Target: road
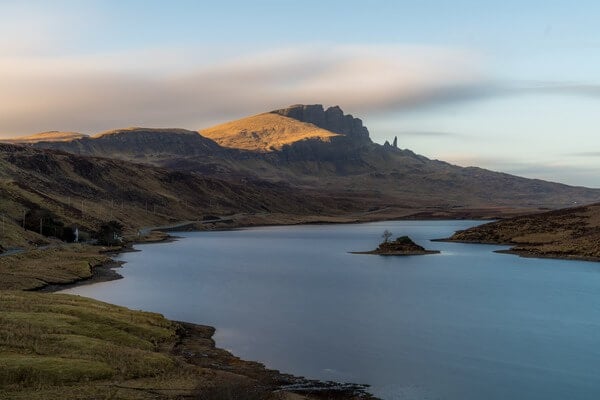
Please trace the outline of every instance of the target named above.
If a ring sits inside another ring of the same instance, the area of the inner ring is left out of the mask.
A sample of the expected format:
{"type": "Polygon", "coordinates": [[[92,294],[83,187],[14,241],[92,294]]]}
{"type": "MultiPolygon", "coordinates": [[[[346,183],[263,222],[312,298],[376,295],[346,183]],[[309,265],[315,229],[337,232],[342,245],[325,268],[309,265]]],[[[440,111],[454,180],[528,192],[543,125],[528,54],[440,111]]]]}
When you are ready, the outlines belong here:
{"type": "Polygon", "coordinates": [[[172,224],[159,226],[147,227],[142,228],[138,230],[140,236],[145,236],[149,235],[153,231],[171,231],[188,227],[192,227],[197,224],[203,224],[221,222],[230,221],[234,219],[235,215],[231,216],[221,217],[217,218],[208,220],[186,221],[182,221],[172,224]]]}

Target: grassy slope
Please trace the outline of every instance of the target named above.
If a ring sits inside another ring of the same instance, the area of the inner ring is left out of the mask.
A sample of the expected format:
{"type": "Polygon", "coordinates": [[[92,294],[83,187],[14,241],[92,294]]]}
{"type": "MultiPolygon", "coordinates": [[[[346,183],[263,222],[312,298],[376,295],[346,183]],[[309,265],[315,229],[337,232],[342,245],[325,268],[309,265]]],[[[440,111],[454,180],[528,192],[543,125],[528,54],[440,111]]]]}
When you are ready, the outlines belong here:
{"type": "Polygon", "coordinates": [[[41,294],[1,291],[0,296],[0,331],[0,365],[0,386],[8,389],[46,385],[50,386],[83,381],[105,380],[110,378],[129,379],[155,375],[173,369],[175,362],[159,351],[164,345],[175,340],[175,330],[173,325],[157,314],[135,312],[123,308],[73,296],[41,294]]]}
{"type": "Polygon", "coordinates": [[[264,152],[279,150],[285,145],[308,139],[319,139],[325,141],[339,135],[311,124],[269,112],[257,115],[226,123],[202,130],[200,134],[213,140],[223,147],[264,152]]]}
{"type": "Polygon", "coordinates": [[[516,217],[491,223],[457,232],[449,239],[457,241],[485,243],[499,243],[516,245],[511,249],[521,255],[545,257],[556,257],[600,260],[600,203],[588,206],[578,207],[516,217]]]}

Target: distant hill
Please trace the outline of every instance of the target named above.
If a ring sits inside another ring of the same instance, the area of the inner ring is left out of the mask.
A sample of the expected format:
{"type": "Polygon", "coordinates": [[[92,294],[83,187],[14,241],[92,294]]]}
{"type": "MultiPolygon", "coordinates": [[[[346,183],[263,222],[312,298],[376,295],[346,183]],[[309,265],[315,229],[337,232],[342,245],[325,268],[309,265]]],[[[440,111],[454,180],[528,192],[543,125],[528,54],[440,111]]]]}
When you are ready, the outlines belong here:
{"type": "Polygon", "coordinates": [[[513,245],[512,252],[523,256],[585,259],[600,261],[600,204],[583,206],[521,216],[479,226],[455,233],[450,239],[454,241],[513,245]]]}
{"type": "Polygon", "coordinates": [[[25,136],[9,139],[0,139],[0,142],[11,143],[17,143],[30,144],[40,142],[65,142],[80,139],[87,137],[87,135],[81,133],[73,132],[47,131],[49,132],[43,132],[27,136],[25,136]]]}
{"type": "MultiPolygon", "coordinates": [[[[218,154],[222,148],[215,143],[201,136],[196,132],[183,129],[158,129],[133,127],[133,128],[118,129],[104,132],[88,137],[66,143],[54,143],[54,147],[59,149],[64,148],[78,154],[106,156],[113,158],[150,160],[157,155],[188,156],[212,154],[218,154]]],[[[37,147],[48,147],[41,143],[37,147]]]]}
{"type": "Polygon", "coordinates": [[[346,114],[337,106],[325,109],[322,105],[296,105],[290,107],[233,121],[197,132],[184,130],[135,128],[119,130],[93,137],[63,142],[38,142],[32,146],[61,150],[78,154],[123,159],[184,171],[191,171],[226,180],[246,179],[285,183],[302,190],[308,189],[363,199],[376,199],[381,203],[409,208],[422,209],[433,208],[447,210],[480,207],[505,207],[533,209],[566,207],[576,202],[583,204],[600,201],[600,190],[576,187],[534,179],[528,179],[474,167],[464,168],[428,158],[388,144],[382,146],[371,141],[368,130],[359,119],[346,114]]]}

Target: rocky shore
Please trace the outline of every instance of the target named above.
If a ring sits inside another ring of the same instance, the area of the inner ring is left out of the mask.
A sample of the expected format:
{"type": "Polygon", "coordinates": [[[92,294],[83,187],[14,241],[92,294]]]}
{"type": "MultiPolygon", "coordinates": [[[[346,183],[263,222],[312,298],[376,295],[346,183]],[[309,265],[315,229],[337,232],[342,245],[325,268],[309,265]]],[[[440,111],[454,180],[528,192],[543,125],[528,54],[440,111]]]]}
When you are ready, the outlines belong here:
{"type": "Polygon", "coordinates": [[[222,371],[248,378],[251,382],[250,386],[241,386],[247,390],[251,387],[274,393],[293,393],[301,395],[306,399],[377,399],[367,392],[368,385],[318,381],[283,373],[276,370],[268,369],[261,363],[242,360],[225,350],[217,348],[212,337],[216,331],[214,327],[199,325],[183,322],[177,322],[179,326],[178,334],[179,340],[173,351],[173,355],[182,356],[188,363],[204,368],[222,371]]]}

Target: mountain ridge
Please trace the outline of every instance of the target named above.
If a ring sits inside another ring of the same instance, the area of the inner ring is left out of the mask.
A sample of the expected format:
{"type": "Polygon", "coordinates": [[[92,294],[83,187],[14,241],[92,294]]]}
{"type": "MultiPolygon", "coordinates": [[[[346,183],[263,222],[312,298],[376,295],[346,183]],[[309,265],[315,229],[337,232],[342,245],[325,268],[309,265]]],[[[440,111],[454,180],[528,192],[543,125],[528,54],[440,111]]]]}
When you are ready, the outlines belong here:
{"type": "MultiPolygon", "coordinates": [[[[325,108],[321,105],[294,105],[257,116],[274,115],[278,121],[284,118],[298,121],[304,129],[324,129],[333,135],[325,137],[305,135],[303,130],[294,133],[300,140],[287,139],[280,142],[281,146],[267,151],[258,151],[274,141],[265,141],[264,135],[237,135],[244,130],[246,118],[220,125],[235,126],[229,146],[235,146],[235,140],[255,140],[250,146],[253,150],[224,146],[193,131],[184,130],[140,128],[111,131],[119,133],[95,138],[87,138],[64,142],[42,142],[31,144],[35,147],[55,149],[88,156],[115,158],[154,165],[165,168],[198,173],[220,179],[237,181],[247,179],[289,184],[299,190],[307,189],[359,196],[369,192],[371,198],[380,198],[392,205],[399,204],[411,207],[428,207],[467,208],[494,206],[536,209],[568,207],[575,201],[584,204],[600,201],[600,190],[572,186],[515,176],[474,167],[464,168],[416,154],[412,151],[389,145],[379,145],[371,141],[368,130],[359,119],[346,114],[337,106],[325,108]]],[[[259,128],[271,129],[259,124],[247,127],[246,133],[259,128]]]]}

